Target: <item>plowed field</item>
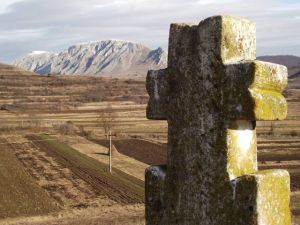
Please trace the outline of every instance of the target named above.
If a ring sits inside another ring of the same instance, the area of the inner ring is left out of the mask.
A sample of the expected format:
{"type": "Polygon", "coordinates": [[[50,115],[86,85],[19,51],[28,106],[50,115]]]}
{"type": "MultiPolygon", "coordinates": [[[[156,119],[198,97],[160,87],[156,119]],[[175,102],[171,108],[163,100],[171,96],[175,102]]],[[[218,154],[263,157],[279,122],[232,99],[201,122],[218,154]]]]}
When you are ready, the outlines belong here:
{"type": "Polygon", "coordinates": [[[136,203],[144,203],[144,187],[143,182],[116,169],[113,170],[112,175],[107,171],[107,167],[100,162],[84,155],[66,145],[53,140],[46,140],[50,138],[46,136],[29,135],[27,138],[32,141],[34,141],[37,146],[48,155],[55,158],[57,162],[69,169],[77,176],[93,187],[97,194],[98,195],[103,195],[119,203],[131,204],[136,203]]]}
{"type": "MultiPolygon", "coordinates": [[[[113,140],[113,145],[117,148],[118,152],[133,158],[149,165],[156,165],[165,164],[167,155],[166,154],[166,145],[164,144],[158,144],[143,140],[137,139],[126,139],[122,140],[113,140]]],[[[102,140],[92,139],[90,140],[92,141],[103,146],[108,147],[110,143],[106,140],[102,140]]]]}
{"type": "MultiPolygon", "coordinates": [[[[35,183],[33,178],[26,173],[23,167],[16,157],[8,144],[1,144],[0,149],[0,215],[0,219],[10,217],[20,216],[35,215],[43,214],[59,210],[59,207],[55,200],[50,197],[45,190],[44,190],[35,183]]],[[[0,138],[0,143],[6,143],[5,139],[0,138]]]]}

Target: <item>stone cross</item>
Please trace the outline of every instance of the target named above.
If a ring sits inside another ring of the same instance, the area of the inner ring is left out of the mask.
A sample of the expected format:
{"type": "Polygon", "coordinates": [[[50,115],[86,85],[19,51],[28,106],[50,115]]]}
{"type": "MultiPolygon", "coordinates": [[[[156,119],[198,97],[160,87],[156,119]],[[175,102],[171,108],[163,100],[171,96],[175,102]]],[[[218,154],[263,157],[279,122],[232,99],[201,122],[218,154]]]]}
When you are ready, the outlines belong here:
{"type": "Polygon", "coordinates": [[[146,225],[287,225],[291,225],[290,202],[290,183],[288,171],[282,170],[271,170],[257,171],[256,120],[280,120],[285,118],[287,113],[287,102],[281,93],[287,84],[287,69],[283,66],[264,62],[256,61],[256,31],[255,24],[249,20],[228,16],[216,16],[201,21],[198,25],[184,24],[172,24],[170,28],[168,59],[168,69],[149,71],[147,77],[147,90],[150,97],[147,109],[147,119],[168,120],[168,142],[167,165],[150,167],[146,171],[146,225]]]}

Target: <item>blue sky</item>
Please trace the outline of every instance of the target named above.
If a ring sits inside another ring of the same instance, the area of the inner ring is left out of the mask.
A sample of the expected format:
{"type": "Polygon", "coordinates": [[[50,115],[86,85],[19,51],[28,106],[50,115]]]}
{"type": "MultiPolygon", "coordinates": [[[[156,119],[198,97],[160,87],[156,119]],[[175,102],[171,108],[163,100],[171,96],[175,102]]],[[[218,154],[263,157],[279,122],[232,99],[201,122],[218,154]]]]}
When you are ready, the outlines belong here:
{"type": "Polygon", "coordinates": [[[240,0],[108,0],[0,0],[0,62],[10,62],[14,59],[35,50],[41,50],[57,52],[62,50],[73,44],[82,42],[111,39],[129,40],[142,43],[151,48],[162,47],[167,50],[169,24],[175,22],[191,22],[196,23],[210,16],[224,14],[241,16],[255,21],[257,26],[257,55],[291,54],[300,56],[300,1],[292,0],[254,0],[250,1],[240,0]]]}

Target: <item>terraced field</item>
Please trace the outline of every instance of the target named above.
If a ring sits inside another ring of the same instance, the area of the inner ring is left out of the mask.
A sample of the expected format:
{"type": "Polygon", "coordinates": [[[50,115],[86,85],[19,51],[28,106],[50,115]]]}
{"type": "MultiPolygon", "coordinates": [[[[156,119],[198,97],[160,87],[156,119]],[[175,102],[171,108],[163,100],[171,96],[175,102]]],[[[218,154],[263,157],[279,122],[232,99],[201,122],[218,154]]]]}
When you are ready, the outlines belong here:
{"type": "Polygon", "coordinates": [[[23,130],[31,132],[34,129],[47,129],[51,132],[52,127],[58,126],[68,121],[72,121],[77,126],[83,126],[86,130],[98,134],[103,134],[103,128],[100,123],[99,118],[103,112],[107,111],[108,105],[111,105],[111,109],[115,114],[116,119],[113,121],[114,131],[119,134],[142,135],[147,134],[151,136],[162,136],[166,134],[166,124],[159,121],[150,121],[145,118],[145,109],[148,97],[145,89],[144,80],[128,80],[124,79],[120,80],[116,79],[89,77],[57,77],[29,76],[18,76],[14,75],[4,76],[0,81],[0,103],[1,113],[3,120],[0,129],[6,129],[23,130]]]}

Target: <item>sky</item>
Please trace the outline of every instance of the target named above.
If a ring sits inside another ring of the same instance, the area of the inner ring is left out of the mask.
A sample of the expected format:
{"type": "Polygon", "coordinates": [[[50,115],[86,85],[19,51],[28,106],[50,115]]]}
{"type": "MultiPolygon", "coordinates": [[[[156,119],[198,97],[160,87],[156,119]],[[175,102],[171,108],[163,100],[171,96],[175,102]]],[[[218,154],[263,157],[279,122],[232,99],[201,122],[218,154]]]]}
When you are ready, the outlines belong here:
{"type": "Polygon", "coordinates": [[[113,39],[126,40],[141,43],[153,49],[160,46],[166,50],[168,45],[168,35],[170,23],[181,22],[198,23],[205,18],[216,15],[233,15],[247,18],[256,22],[257,30],[257,55],[291,54],[300,56],[300,0],[253,0],[249,1],[243,0],[0,0],[0,61],[10,63],[15,59],[36,50],[45,51],[59,52],[76,43],[113,39]]]}

